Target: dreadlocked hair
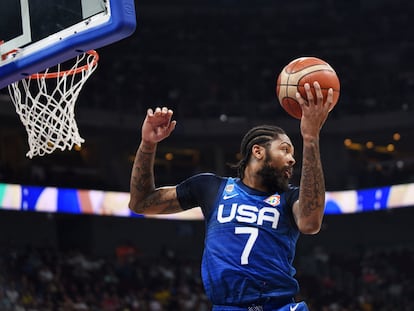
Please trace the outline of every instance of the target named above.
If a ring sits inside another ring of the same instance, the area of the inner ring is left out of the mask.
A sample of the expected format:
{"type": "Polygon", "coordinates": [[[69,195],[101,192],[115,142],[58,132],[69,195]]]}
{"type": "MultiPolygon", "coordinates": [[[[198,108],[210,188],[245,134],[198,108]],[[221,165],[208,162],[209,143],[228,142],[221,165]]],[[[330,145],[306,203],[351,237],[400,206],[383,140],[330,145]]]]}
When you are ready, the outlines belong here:
{"type": "Polygon", "coordinates": [[[276,139],[281,135],[286,134],[282,128],[276,126],[268,125],[261,125],[252,128],[246,133],[241,142],[240,148],[240,152],[242,159],[236,164],[232,165],[233,168],[237,170],[237,174],[239,178],[243,178],[245,169],[251,155],[251,150],[254,144],[263,146],[276,139]]]}

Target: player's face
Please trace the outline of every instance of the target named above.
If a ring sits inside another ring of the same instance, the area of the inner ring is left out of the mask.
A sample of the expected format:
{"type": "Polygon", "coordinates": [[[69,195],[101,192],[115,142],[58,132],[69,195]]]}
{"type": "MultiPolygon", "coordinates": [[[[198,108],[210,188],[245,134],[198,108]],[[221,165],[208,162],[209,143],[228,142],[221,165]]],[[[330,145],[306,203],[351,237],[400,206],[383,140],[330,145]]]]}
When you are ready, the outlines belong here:
{"type": "Polygon", "coordinates": [[[288,190],[289,182],[293,175],[293,165],[295,164],[294,153],[294,149],[289,137],[285,135],[281,135],[280,138],[272,142],[271,145],[266,148],[266,154],[262,168],[257,172],[262,178],[264,186],[271,192],[284,191],[288,190]]]}

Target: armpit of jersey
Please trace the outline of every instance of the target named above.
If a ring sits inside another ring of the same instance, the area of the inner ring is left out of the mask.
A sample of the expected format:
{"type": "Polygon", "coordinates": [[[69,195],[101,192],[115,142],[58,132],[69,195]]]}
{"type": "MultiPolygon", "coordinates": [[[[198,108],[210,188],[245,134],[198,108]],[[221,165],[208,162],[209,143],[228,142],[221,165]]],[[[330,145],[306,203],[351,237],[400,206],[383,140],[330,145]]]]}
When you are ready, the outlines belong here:
{"type": "Polygon", "coordinates": [[[217,198],[217,194],[221,192],[225,184],[226,179],[211,173],[202,173],[193,176],[185,180],[176,187],[177,197],[182,209],[186,210],[195,207],[201,207],[204,215],[205,216],[209,214],[209,210],[213,207],[217,198]]]}

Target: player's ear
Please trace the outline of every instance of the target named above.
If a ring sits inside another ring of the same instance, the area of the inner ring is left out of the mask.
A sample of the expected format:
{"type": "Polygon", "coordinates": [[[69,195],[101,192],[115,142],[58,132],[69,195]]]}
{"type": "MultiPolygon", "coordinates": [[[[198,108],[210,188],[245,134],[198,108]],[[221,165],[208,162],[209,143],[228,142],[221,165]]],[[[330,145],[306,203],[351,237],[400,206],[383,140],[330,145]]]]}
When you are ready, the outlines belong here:
{"type": "Polygon", "coordinates": [[[261,160],[264,156],[265,152],[265,148],[264,147],[257,144],[254,144],[252,147],[252,157],[253,157],[258,160],[261,160]]]}

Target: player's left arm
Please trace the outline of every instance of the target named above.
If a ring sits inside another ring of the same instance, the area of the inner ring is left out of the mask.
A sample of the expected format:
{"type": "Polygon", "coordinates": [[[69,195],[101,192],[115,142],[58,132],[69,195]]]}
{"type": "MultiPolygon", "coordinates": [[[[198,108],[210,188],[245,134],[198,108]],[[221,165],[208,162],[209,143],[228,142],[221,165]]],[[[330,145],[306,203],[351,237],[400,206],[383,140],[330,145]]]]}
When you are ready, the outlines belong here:
{"type": "Polygon", "coordinates": [[[328,116],[333,99],[333,89],[329,90],[326,101],[325,102],[319,84],[315,81],[314,86],[316,94],[316,98],[312,95],[309,84],[305,86],[307,97],[306,101],[297,93],[297,98],[302,108],[301,131],[303,142],[303,151],[302,170],[299,194],[299,200],[294,203],[293,208],[293,212],[296,223],[300,231],[305,234],[315,234],[319,232],[322,224],[325,206],[325,182],[320,154],[319,139],[320,130],[328,116]]]}

